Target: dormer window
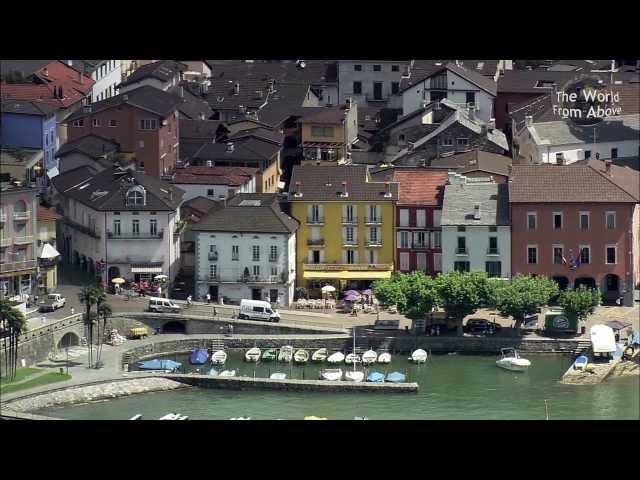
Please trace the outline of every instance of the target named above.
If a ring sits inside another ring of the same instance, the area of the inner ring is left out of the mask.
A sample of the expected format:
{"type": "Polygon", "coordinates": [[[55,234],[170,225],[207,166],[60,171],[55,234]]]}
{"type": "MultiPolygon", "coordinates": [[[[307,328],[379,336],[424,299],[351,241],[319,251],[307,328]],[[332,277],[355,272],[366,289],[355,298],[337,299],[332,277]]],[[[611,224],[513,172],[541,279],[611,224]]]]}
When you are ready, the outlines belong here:
{"type": "Polygon", "coordinates": [[[127,206],[145,206],[145,191],[142,187],[138,186],[132,188],[128,190],[126,197],[127,201],[127,206]]]}

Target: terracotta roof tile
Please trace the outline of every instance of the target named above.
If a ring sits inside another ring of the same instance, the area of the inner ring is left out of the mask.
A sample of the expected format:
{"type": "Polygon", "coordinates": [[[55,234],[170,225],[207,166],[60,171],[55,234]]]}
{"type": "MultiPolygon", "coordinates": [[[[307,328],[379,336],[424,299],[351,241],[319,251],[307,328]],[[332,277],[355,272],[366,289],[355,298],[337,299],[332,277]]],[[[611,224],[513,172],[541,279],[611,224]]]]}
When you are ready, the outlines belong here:
{"type": "Polygon", "coordinates": [[[51,209],[39,205],[37,211],[37,221],[55,221],[63,217],[51,209]]]}
{"type": "Polygon", "coordinates": [[[393,180],[399,182],[399,197],[398,204],[429,205],[442,205],[444,187],[447,182],[448,176],[447,171],[438,170],[416,169],[395,169],[393,180]]]}

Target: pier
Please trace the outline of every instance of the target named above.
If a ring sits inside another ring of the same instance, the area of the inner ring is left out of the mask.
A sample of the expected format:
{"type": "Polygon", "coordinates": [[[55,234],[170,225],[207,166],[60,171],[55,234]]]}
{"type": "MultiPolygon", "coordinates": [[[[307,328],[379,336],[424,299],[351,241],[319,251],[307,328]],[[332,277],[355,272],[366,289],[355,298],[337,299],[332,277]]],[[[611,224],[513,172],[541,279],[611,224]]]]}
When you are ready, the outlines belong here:
{"type": "Polygon", "coordinates": [[[620,360],[614,360],[607,363],[588,363],[585,369],[578,370],[574,369],[574,365],[573,363],[564,374],[560,382],[564,384],[581,385],[592,385],[601,383],[612,374],[620,360]]]}

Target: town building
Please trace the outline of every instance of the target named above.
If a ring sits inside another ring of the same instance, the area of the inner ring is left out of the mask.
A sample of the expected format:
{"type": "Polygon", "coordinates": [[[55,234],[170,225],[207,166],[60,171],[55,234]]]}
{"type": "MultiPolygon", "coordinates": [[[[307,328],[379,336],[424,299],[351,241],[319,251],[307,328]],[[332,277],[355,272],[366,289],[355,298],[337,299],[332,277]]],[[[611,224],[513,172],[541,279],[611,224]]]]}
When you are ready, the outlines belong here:
{"type": "Polygon", "coordinates": [[[120,93],[124,93],[146,85],[165,91],[167,91],[174,87],[178,86],[182,80],[182,74],[187,68],[186,64],[172,60],[160,60],[139,67],[133,72],[123,81],[119,85],[120,93]]]}
{"type": "Polygon", "coordinates": [[[469,272],[474,271],[485,271],[490,277],[501,278],[511,278],[511,227],[509,223],[509,185],[495,183],[483,178],[468,178],[463,175],[451,172],[445,189],[441,220],[442,232],[442,269],[444,273],[455,271],[469,272]]]}
{"type": "Polygon", "coordinates": [[[633,305],[633,288],[637,280],[638,268],[637,256],[639,252],[638,237],[640,233],[638,210],[639,187],[637,171],[593,159],[569,165],[513,165],[509,186],[510,213],[512,233],[512,274],[529,274],[544,275],[554,279],[563,291],[583,285],[600,289],[609,302],[622,298],[624,305],[633,305]]]}
{"type": "Polygon", "coordinates": [[[390,108],[401,108],[400,85],[401,79],[407,68],[407,62],[395,60],[338,60],[339,103],[343,103],[349,98],[363,106],[382,106],[390,108]]]}
{"type": "Polygon", "coordinates": [[[90,134],[65,143],[55,154],[57,160],[59,173],[64,173],[82,166],[86,166],[96,173],[108,169],[113,168],[115,163],[119,162],[120,166],[124,167],[131,163],[131,158],[125,155],[120,155],[120,147],[118,143],[112,141],[94,134],[90,134]]]}
{"type": "Polygon", "coordinates": [[[394,234],[395,218],[395,203],[398,199],[398,184],[394,182],[376,182],[371,180],[366,166],[298,166],[294,166],[288,194],[292,215],[300,224],[297,241],[297,286],[305,287],[315,294],[320,296],[320,288],[327,283],[341,290],[348,288],[366,289],[377,279],[390,278],[394,266],[395,248],[394,234]]]}
{"type": "Polygon", "coordinates": [[[117,87],[122,80],[122,75],[121,60],[65,60],[64,62],[70,67],[79,72],[85,75],[89,75],[95,83],[92,88],[91,95],[91,104],[114,96],[118,94],[117,87]]]}
{"type": "Polygon", "coordinates": [[[280,209],[278,194],[239,194],[229,201],[224,208],[213,209],[201,220],[192,226],[195,238],[195,276],[197,297],[202,298],[208,293],[215,302],[222,297],[224,303],[239,303],[241,299],[265,300],[281,306],[288,306],[293,300],[296,271],[296,232],[299,224],[280,209]]]}
{"type": "Polygon", "coordinates": [[[184,192],[178,188],[153,176],[117,167],[94,174],[88,167],[78,167],[54,178],[53,182],[64,217],[61,221],[60,237],[57,241],[64,260],[86,271],[100,274],[109,286],[112,278],[121,277],[131,281],[149,280],[156,275],[163,274],[173,280],[180,268],[180,236],[185,223],[181,221],[179,207],[184,192]],[[103,271],[95,265],[103,266],[103,271]]]}
{"type": "Polygon", "coordinates": [[[406,167],[406,168],[397,167],[395,168],[384,168],[372,174],[372,178],[377,181],[390,181],[397,182],[399,186],[399,198],[397,203],[395,216],[396,256],[395,260],[396,270],[403,272],[418,271],[431,275],[435,275],[442,271],[442,258],[441,220],[444,189],[448,179],[447,170],[427,168],[406,167]]]}
{"type": "Polygon", "coordinates": [[[57,288],[58,282],[57,276],[58,274],[57,266],[60,259],[60,253],[56,250],[57,223],[62,217],[53,210],[40,205],[37,206],[37,245],[39,270],[38,275],[38,285],[40,293],[45,293],[53,291],[57,288]]]}
{"type": "Polygon", "coordinates": [[[512,165],[512,160],[510,157],[477,149],[469,151],[455,154],[450,156],[437,158],[430,161],[430,166],[436,168],[441,168],[461,174],[469,178],[487,178],[497,183],[506,183],[510,174],[510,170],[512,165]]]}
{"type": "Polygon", "coordinates": [[[43,150],[37,149],[10,147],[2,147],[0,150],[0,162],[1,172],[7,179],[2,181],[19,181],[23,186],[34,188],[42,184],[42,176],[44,173],[42,168],[43,160],[43,150]]]}
{"type": "Polygon", "coordinates": [[[185,192],[183,200],[187,201],[198,197],[202,197],[216,201],[228,199],[238,193],[256,193],[258,169],[249,167],[217,166],[189,166],[176,169],[172,182],[185,192]]]}
{"type": "Polygon", "coordinates": [[[175,168],[179,153],[179,128],[177,107],[178,99],[170,94],[149,86],[143,86],[136,89],[84,107],[66,119],[69,129],[69,141],[73,141],[85,136],[93,134],[119,144],[121,153],[127,154],[134,162],[137,169],[156,177],[170,174],[175,168]]]}

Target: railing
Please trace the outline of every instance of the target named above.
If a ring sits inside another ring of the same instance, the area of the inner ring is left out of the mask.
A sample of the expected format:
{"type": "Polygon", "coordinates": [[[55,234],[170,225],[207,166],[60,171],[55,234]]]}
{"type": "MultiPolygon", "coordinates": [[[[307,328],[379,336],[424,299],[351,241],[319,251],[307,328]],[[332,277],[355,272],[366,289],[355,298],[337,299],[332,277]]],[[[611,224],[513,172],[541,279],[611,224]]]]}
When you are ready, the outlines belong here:
{"type": "Polygon", "coordinates": [[[24,261],[5,263],[0,264],[0,272],[3,273],[18,271],[32,269],[37,267],[37,260],[27,260],[29,261],[24,261]]]}
{"type": "Polygon", "coordinates": [[[374,247],[383,245],[383,243],[382,239],[367,239],[366,242],[366,246],[374,247]]]}
{"type": "Polygon", "coordinates": [[[309,217],[311,218],[307,218],[307,223],[310,224],[324,224],[325,222],[324,217],[309,217]]]}
{"type": "Polygon", "coordinates": [[[393,264],[366,264],[362,263],[356,264],[328,263],[321,263],[317,264],[303,264],[303,269],[309,271],[339,271],[343,270],[360,271],[386,271],[393,270],[393,264]]]}
{"type": "Polygon", "coordinates": [[[216,252],[209,252],[208,255],[208,260],[214,261],[218,261],[218,253],[216,252]]]}
{"type": "Polygon", "coordinates": [[[276,275],[262,276],[252,275],[247,276],[241,276],[238,281],[246,283],[280,283],[280,276],[276,275]]]}
{"type": "Polygon", "coordinates": [[[163,238],[164,230],[160,229],[157,233],[145,232],[117,232],[107,231],[107,238],[117,240],[121,239],[123,240],[132,239],[159,239],[163,238]]]}
{"type": "Polygon", "coordinates": [[[2,247],[11,246],[13,241],[12,238],[0,238],[0,246],[2,247]]]}
{"type": "Polygon", "coordinates": [[[487,254],[490,255],[499,255],[499,249],[497,248],[488,248],[487,250],[487,254]]]}
{"type": "Polygon", "coordinates": [[[347,239],[343,239],[343,245],[346,246],[358,246],[358,240],[356,239],[350,239],[352,240],[347,239]]]}
{"type": "Polygon", "coordinates": [[[376,216],[374,217],[365,217],[365,224],[381,224],[382,222],[382,217],[380,216],[376,216]]]}
{"type": "Polygon", "coordinates": [[[28,220],[30,217],[31,212],[30,211],[18,212],[14,211],[13,214],[14,221],[15,220],[28,220]]]}
{"type": "Polygon", "coordinates": [[[53,268],[57,265],[59,256],[57,257],[52,259],[48,258],[44,259],[40,259],[39,258],[38,263],[41,269],[51,269],[53,268]]]}
{"type": "Polygon", "coordinates": [[[412,248],[417,249],[428,249],[429,247],[430,246],[426,243],[422,242],[423,243],[413,242],[412,244],[412,248]]]}
{"type": "Polygon", "coordinates": [[[465,248],[456,248],[456,254],[459,255],[466,255],[468,254],[468,250],[465,248]]]}
{"type": "Polygon", "coordinates": [[[25,244],[32,243],[33,241],[33,236],[15,236],[14,239],[14,244],[25,244]]]}
{"type": "Polygon", "coordinates": [[[342,220],[342,224],[358,224],[358,218],[356,217],[343,217],[342,220]]]}
{"type": "Polygon", "coordinates": [[[325,240],[323,239],[307,239],[307,245],[312,246],[324,246],[325,244],[325,240]]]}
{"type": "Polygon", "coordinates": [[[224,275],[217,274],[215,275],[198,276],[198,282],[234,283],[265,283],[269,284],[280,283],[284,283],[280,275],[259,276],[251,275],[248,276],[224,275]]]}
{"type": "Polygon", "coordinates": [[[389,98],[390,97],[385,97],[383,96],[377,97],[371,94],[367,93],[365,93],[365,100],[368,102],[387,102],[389,98]]]}

